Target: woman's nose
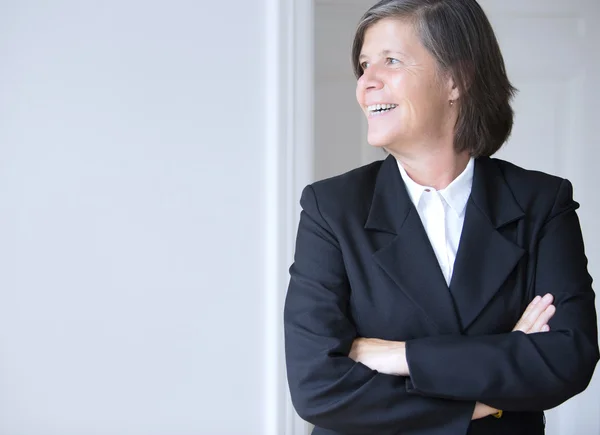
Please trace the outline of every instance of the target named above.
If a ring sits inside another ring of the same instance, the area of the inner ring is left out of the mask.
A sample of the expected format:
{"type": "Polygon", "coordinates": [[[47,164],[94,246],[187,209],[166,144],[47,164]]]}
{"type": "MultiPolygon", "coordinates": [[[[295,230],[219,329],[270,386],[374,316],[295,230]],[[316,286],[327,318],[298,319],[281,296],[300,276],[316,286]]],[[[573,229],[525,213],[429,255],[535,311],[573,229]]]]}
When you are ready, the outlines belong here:
{"type": "Polygon", "coordinates": [[[366,69],[363,74],[359,80],[361,86],[366,90],[378,90],[383,88],[383,83],[377,71],[376,67],[373,66],[366,69]]]}

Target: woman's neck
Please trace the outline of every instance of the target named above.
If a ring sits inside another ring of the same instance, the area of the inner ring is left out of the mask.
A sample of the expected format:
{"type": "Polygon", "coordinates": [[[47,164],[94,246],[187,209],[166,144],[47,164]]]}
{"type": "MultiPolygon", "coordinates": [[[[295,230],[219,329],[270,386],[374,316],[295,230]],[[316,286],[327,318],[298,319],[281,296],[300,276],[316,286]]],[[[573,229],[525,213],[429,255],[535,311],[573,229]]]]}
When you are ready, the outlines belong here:
{"type": "Polygon", "coordinates": [[[439,151],[432,153],[422,153],[410,155],[401,154],[388,150],[400,163],[406,171],[410,178],[420,185],[433,187],[437,190],[441,190],[445,188],[465,170],[470,158],[468,152],[457,153],[451,150],[449,152],[439,151]]]}

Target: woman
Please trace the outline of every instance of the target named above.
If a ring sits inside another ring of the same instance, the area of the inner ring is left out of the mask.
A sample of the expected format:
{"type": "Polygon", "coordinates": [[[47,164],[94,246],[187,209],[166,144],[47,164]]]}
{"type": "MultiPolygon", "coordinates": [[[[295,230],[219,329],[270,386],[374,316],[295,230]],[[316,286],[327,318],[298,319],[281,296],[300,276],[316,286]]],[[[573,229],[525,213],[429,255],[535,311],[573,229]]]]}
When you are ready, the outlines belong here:
{"type": "Polygon", "coordinates": [[[385,0],[372,7],[360,21],[353,46],[353,63],[357,78],[357,99],[368,120],[368,142],[389,152],[387,159],[311,185],[304,190],[296,251],[284,312],[287,368],[293,403],[301,417],[316,425],[313,435],[470,434],[544,434],[544,410],[554,407],[587,388],[599,356],[594,298],[570,181],[490,158],[506,140],[512,128],[513,113],[509,103],[513,93],[493,30],[476,0],[385,0]]]}

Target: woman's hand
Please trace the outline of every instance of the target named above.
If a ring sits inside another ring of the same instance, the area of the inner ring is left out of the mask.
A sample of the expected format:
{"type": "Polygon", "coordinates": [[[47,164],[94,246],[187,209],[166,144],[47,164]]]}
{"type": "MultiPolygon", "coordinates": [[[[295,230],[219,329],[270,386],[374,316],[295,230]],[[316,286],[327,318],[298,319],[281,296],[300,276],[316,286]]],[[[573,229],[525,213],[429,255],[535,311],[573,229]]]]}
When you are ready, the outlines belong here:
{"type": "MultiPolygon", "coordinates": [[[[528,334],[544,332],[548,332],[550,329],[548,325],[549,321],[556,312],[556,307],[552,305],[553,297],[551,294],[546,294],[543,298],[538,296],[529,304],[524,313],[512,331],[520,331],[528,334]]],[[[481,403],[477,402],[475,408],[473,415],[472,420],[483,418],[498,412],[498,410],[481,403]]]]}
{"type": "Polygon", "coordinates": [[[477,401],[472,418],[472,420],[476,420],[490,416],[499,412],[500,411],[496,409],[482,403],[478,402],[477,401]]]}
{"type": "Polygon", "coordinates": [[[513,331],[520,331],[527,334],[543,332],[548,332],[550,329],[548,325],[549,321],[555,313],[556,309],[554,305],[552,305],[553,297],[551,294],[546,294],[542,299],[539,295],[531,302],[514,328],[513,331]]]}
{"type": "Polygon", "coordinates": [[[350,358],[365,365],[371,369],[386,374],[400,376],[408,376],[408,366],[406,358],[405,346],[405,342],[391,341],[369,338],[358,338],[354,340],[349,356],[350,358]]]}

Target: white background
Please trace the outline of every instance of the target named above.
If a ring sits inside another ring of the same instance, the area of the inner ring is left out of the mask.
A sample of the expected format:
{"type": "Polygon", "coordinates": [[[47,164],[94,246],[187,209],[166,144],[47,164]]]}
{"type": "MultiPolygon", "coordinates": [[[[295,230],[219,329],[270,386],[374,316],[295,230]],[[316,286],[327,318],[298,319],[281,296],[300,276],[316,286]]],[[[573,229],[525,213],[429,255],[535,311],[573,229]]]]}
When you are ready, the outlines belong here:
{"type": "Polygon", "coordinates": [[[0,1],[0,435],[192,435],[266,435],[275,422],[269,399],[266,309],[267,197],[268,70],[275,62],[267,59],[267,1],[115,1],[0,1]]]}

